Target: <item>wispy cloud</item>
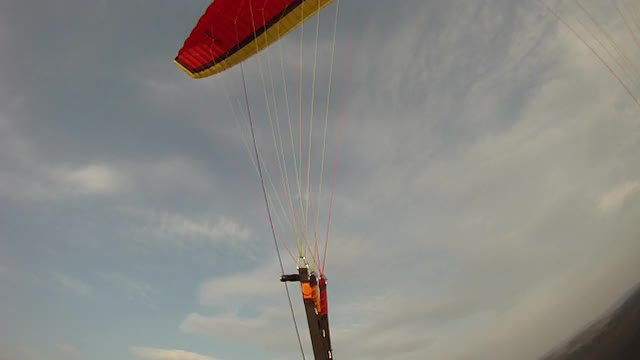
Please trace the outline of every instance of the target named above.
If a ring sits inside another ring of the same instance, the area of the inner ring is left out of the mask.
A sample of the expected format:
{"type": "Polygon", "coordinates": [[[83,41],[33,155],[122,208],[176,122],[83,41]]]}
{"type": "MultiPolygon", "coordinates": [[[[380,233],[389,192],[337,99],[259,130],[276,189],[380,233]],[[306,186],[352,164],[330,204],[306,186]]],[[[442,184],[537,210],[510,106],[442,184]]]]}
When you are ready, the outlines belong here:
{"type": "Polygon", "coordinates": [[[60,344],[56,344],[56,348],[66,355],[67,356],[72,359],[79,359],[83,358],[83,356],[81,350],[76,346],[71,344],[65,343],[58,343],[60,344]]]}
{"type": "Polygon", "coordinates": [[[223,306],[228,305],[235,306],[250,302],[262,302],[266,300],[271,300],[276,294],[280,294],[282,290],[279,286],[272,286],[272,280],[277,279],[278,273],[276,266],[261,266],[255,270],[248,272],[235,273],[232,275],[224,277],[215,277],[204,282],[199,289],[199,300],[200,304],[208,306],[223,306]]]}
{"type": "Polygon", "coordinates": [[[77,166],[50,163],[39,154],[42,150],[16,126],[15,122],[0,114],[0,163],[4,166],[0,167],[0,196],[36,200],[49,200],[66,198],[70,195],[111,195],[125,190],[127,183],[127,176],[112,165],[101,163],[93,163],[77,166]]]}
{"type": "MultiPolygon", "coordinates": [[[[244,316],[238,313],[225,313],[218,315],[208,316],[197,313],[191,313],[184,320],[180,327],[184,333],[198,335],[216,339],[223,339],[234,344],[242,344],[242,339],[251,338],[252,342],[266,348],[287,352],[292,351],[291,342],[296,337],[291,325],[291,315],[287,308],[280,306],[272,307],[261,307],[257,316],[244,316]],[[274,332],[274,327],[284,330],[274,332]]],[[[297,317],[300,321],[304,321],[303,315],[298,312],[297,317]]],[[[303,344],[308,344],[307,337],[303,337],[303,344]]]]}
{"type": "Polygon", "coordinates": [[[87,166],[75,169],[59,169],[55,172],[56,176],[61,182],[65,188],[72,192],[101,195],[102,194],[111,194],[121,191],[126,185],[126,181],[124,175],[114,168],[104,164],[91,164],[87,166]]]}
{"type": "MultiPolygon", "coordinates": [[[[274,327],[286,326],[291,320],[287,307],[282,307],[286,299],[283,286],[278,283],[279,272],[273,261],[248,272],[237,273],[224,277],[215,277],[204,282],[201,286],[199,292],[199,304],[216,309],[217,314],[209,316],[194,312],[188,315],[183,321],[179,328],[185,333],[202,335],[214,338],[221,337],[235,342],[244,336],[250,336],[264,346],[273,347],[283,350],[288,348],[288,338],[280,332],[275,332],[268,330],[274,327]]],[[[294,294],[298,293],[297,286],[290,286],[290,290],[294,294]]]]}
{"type": "MultiPolygon", "coordinates": [[[[478,3],[470,7],[439,4],[426,5],[388,37],[378,33],[375,25],[361,46],[370,49],[358,63],[370,64],[355,70],[357,79],[373,85],[351,97],[344,153],[358,171],[343,174],[341,190],[349,195],[350,209],[369,209],[367,222],[358,229],[342,223],[331,239],[328,273],[340,274],[330,285],[338,287],[342,296],[331,296],[336,350],[352,359],[413,359],[423,357],[450,359],[506,359],[535,357],[589,320],[578,313],[595,315],[634,281],[635,273],[621,278],[617,273],[638,259],[637,226],[630,216],[602,224],[599,208],[613,209],[632,197],[638,186],[633,182],[619,185],[634,169],[621,170],[619,163],[634,164],[638,138],[636,109],[622,89],[611,90],[614,82],[600,64],[584,54],[583,45],[568,36],[555,37],[552,23],[541,20],[539,7],[504,1],[478,3]],[[586,301],[579,294],[598,287],[597,282],[576,283],[577,273],[590,278],[610,279],[610,292],[586,301]],[[413,55],[371,58],[369,53],[379,51],[380,44],[388,44],[390,53],[413,55]],[[546,336],[534,335],[554,326],[551,319],[564,313],[564,323],[546,336]],[[617,227],[615,249],[607,246],[608,232],[617,227]],[[416,274],[426,286],[417,287],[407,274],[416,274]],[[569,311],[576,300],[583,302],[583,311],[569,311]],[[357,294],[349,290],[349,285],[358,284],[357,294]],[[618,158],[620,163],[606,162],[607,158],[618,158]],[[626,264],[612,270],[619,260],[626,264]],[[382,348],[379,344],[402,344],[382,348]],[[596,262],[602,271],[591,269],[596,262]],[[415,29],[429,29],[418,35],[415,29]]],[[[260,333],[265,322],[286,321],[286,313],[280,319],[266,307],[251,306],[260,316],[244,317],[234,306],[219,315],[190,314],[181,325],[183,331],[215,337],[241,336],[241,328],[251,329],[252,336],[264,344],[277,344],[279,340],[260,333]]],[[[199,299],[216,306],[242,298],[241,283],[259,290],[254,272],[212,280],[202,287],[199,299]]]]}
{"type": "Polygon", "coordinates": [[[134,158],[130,159],[122,160],[123,165],[135,182],[136,191],[144,193],[160,193],[170,191],[178,191],[182,193],[199,193],[197,194],[209,193],[215,189],[217,180],[214,172],[208,168],[206,163],[193,158],[182,155],[171,155],[166,157],[151,160],[143,159],[138,160],[134,158]]]}
{"type": "Polygon", "coordinates": [[[640,181],[636,180],[632,181],[628,181],[618,186],[607,192],[602,195],[598,204],[600,209],[604,211],[611,211],[615,210],[621,206],[634,195],[640,191],[640,181]]]}
{"type": "Polygon", "coordinates": [[[40,198],[46,196],[50,196],[46,176],[43,177],[37,166],[34,166],[35,149],[29,138],[19,130],[14,122],[4,114],[0,114],[0,165],[0,196],[10,198],[22,197],[33,198],[40,198]]]}
{"type": "Polygon", "coordinates": [[[127,299],[131,301],[139,301],[147,305],[155,308],[154,302],[152,298],[152,289],[151,285],[143,281],[139,280],[118,272],[112,272],[101,275],[113,285],[124,291],[127,299]]]}
{"type": "Polygon", "coordinates": [[[97,160],[97,155],[89,153],[78,159],[49,159],[46,155],[46,147],[29,136],[29,131],[23,129],[15,119],[3,112],[0,116],[0,190],[0,196],[15,199],[43,201],[60,200],[64,201],[75,197],[105,197],[126,194],[135,194],[132,200],[164,196],[173,192],[190,193],[206,193],[214,189],[216,181],[214,175],[200,162],[195,159],[174,155],[149,161],[132,156],[124,158],[112,158],[108,160],[97,160]]]}
{"type": "Polygon", "coordinates": [[[91,295],[95,289],[92,286],[86,283],[81,280],[71,276],[56,272],[52,274],[54,280],[60,285],[80,295],[87,296],[91,295]]]}
{"type": "Polygon", "coordinates": [[[143,360],[221,360],[217,358],[183,350],[154,348],[150,347],[131,347],[131,353],[137,358],[143,360]]]}
{"type": "Polygon", "coordinates": [[[158,237],[168,239],[175,243],[182,244],[185,242],[220,242],[245,241],[249,239],[252,234],[249,228],[235,220],[223,215],[203,215],[187,216],[182,214],[163,211],[158,211],[126,207],[121,210],[126,213],[134,216],[144,223],[144,227],[149,230],[158,237]]]}
{"type": "MultiPolygon", "coordinates": [[[[332,332],[336,354],[354,360],[400,359],[506,360],[536,357],[586,323],[640,277],[638,232],[640,175],[637,164],[640,142],[637,106],[588,49],[533,0],[442,1],[406,0],[390,6],[383,1],[356,0],[342,3],[335,72],[328,149],[334,149],[343,62],[348,60],[346,107],[327,265],[332,332]]],[[[242,100],[238,70],[200,81],[189,79],[166,59],[167,49],[180,41],[201,11],[192,6],[183,18],[172,8],[112,1],[99,12],[90,1],[70,10],[55,4],[55,22],[71,25],[49,33],[49,18],[22,22],[20,13],[41,17],[21,1],[15,19],[22,29],[0,20],[2,48],[25,47],[17,54],[41,54],[14,61],[12,52],[0,52],[0,62],[20,65],[20,71],[0,73],[0,196],[11,204],[0,209],[4,258],[28,259],[20,269],[53,262],[36,238],[52,243],[103,241],[91,249],[97,271],[109,285],[104,290],[142,304],[162,303],[169,326],[144,325],[148,339],[207,336],[227,348],[257,344],[261,355],[282,358],[298,350],[269,228],[225,154],[221,139],[228,145],[260,201],[260,188],[225,99],[242,100]],[[162,25],[155,41],[137,30],[129,17],[154,11],[162,25]],[[127,61],[96,61],[101,50],[105,56],[127,54],[127,61]],[[100,33],[100,42],[77,40],[98,35],[77,30],[85,28],[100,33]],[[140,37],[140,41],[111,41],[110,36],[140,37]],[[109,14],[100,21],[74,12],[109,14]],[[26,200],[55,200],[51,207],[36,205],[26,200]],[[180,279],[165,282],[159,267],[180,279]],[[1,82],[18,73],[20,86],[1,82]],[[85,212],[95,212],[88,227],[85,212]],[[67,59],[91,60],[80,64],[67,59]]],[[[261,77],[255,57],[245,64],[260,146],[272,142],[261,77]]],[[[295,35],[282,42],[287,84],[298,108],[299,39],[295,35]]],[[[131,347],[131,357],[155,360],[210,360],[214,357],[163,347],[131,347]]],[[[95,336],[127,331],[119,325],[136,320],[134,305],[96,315],[95,322],[106,325],[95,336]],[[105,317],[121,316],[121,321],[103,321],[105,317]]],[[[85,283],[89,273],[44,274],[61,288],[85,296],[98,293],[96,285],[85,283]]],[[[328,56],[319,56],[315,108],[324,110],[328,56]]],[[[304,61],[301,113],[307,119],[314,61],[304,61]]],[[[294,309],[308,350],[298,285],[290,287],[294,309]]],[[[290,230],[275,217],[283,243],[295,244],[290,230]]],[[[0,329],[23,328],[30,317],[18,316],[0,329]]],[[[15,278],[13,264],[2,261],[0,278],[15,278]]],[[[115,340],[96,358],[130,347],[115,340]]],[[[330,53],[330,36],[320,33],[319,53],[330,53]]],[[[74,320],[59,324],[60,332],[80,333],[74,320]]],[[[274,170],[275,151],[265,149],[265,168],[274,170]]],[[[54,261],[59,264],[77,253],[59,251],[54,261]]],[[[271,61],[278,72],[279,48],[274,46],[271,61]]],[[[30,302],[11,292],[26,313],[30,302]]],[[[296,267],[282,250],[287,272],[296,267]]],[[[328,185],[318,203],[326,210],[328,185]]],[[[321,160],[312,157],[312,179],[321,160]]],[[[305,51],[313,55],[313,43],[304,42],[305,51]]],[[[328,161],[323,184],[330,184],[328,161]]],[[[313,25],[304,32],[314,41],[313,25]]]]}
{"type": "Polygon", "coordinates": [[[237,239],[244,240],[248,239],[251,233],[248,229],[243,227],[234,221],[225,217],[221,217],[214,222],[206,221],[196,221],[177,215],[168,215],[162,217],[159,230],[160,232],[169,236],[176,235],[190,237],[202,237],[212,239],[218,239],[226,236],[237,239]]]}

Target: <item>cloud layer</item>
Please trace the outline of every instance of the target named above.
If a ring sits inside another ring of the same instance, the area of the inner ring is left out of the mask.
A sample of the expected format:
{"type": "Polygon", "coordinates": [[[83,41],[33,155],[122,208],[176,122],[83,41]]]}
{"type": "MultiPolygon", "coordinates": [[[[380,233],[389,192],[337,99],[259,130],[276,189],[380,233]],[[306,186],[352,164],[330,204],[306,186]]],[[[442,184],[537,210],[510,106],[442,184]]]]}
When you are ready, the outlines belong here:
{"type": "MultiPolygon", "coordinates": [[[[412,0],[390,4],[371,0],[342,1],[332,88],[322,194],[311,198],[324,211],[318,216],[322,241],[327,218],[343,81],[346,85],[337,182],[327,260],[332,333],[336,357],[353,359],[534,359],[598,316],[640,279],[640,227],[639,108],[596,56],[537,2],[504,0],[431,2],[412,0]]],[[[0,288],[0,332],[0,344],[23,360],[74,356],[98,360],[131,357],[143,360],[210,360],[242,358],[299,358],[296,335],[263,204],[244,113],[242,84],[237,69],[215,78],[192,81],[171,64],[171,57],[206,5],[147,4],[115,1],[90,3],[77,7],[45,4],[35,12],[27,3],[1,6],[0,46],[16,49],[20,63],[8,52],[0,53],[0,65],[15,65],[16,71],[0,73],[0,204],[0,288]]],[[[286,197],[280,197],[279,149],[273,146],[270,118],[279,115],[290,179],[294,179],[293,156],[300,142],[289,145],[284,87],[286,82],[293,120],[310,121],[314,58],[304,58],[301,100],[298,104],[299,31],[245,65],[248,90],[285,272],[295,271],[296,246],[286,197]],[[272,63],[276,92],[271,92],[268,61],[272,63]],[[278,109],[265,107],[271,96],[277,97],[278,109]]],[[[333,11],[322,18],[319,40],[310,189],[319,185],[333,11]]],[[[628,40],[616,15],[594,1],[587,4],[614,38],[628,40]]],[[[306,354],[311,352],[298,286],[288,286],[306,354]]],[[[589,20],[577,7],[563,1],[556,9],[572,20],[589,20]]],[[[307,56],[314,53],[314,23],[309,23],[302,42],[307,56]]],[[[292,182],[293,201],[309,198],[292,182]]]]}
{"type": "Polygon", "coordinates": [[[131,352],[137,359],[146,360],[219,360],[219,359],[187,351],[174,349],[166,349],[143,347],[132,347],[131,352]]]}

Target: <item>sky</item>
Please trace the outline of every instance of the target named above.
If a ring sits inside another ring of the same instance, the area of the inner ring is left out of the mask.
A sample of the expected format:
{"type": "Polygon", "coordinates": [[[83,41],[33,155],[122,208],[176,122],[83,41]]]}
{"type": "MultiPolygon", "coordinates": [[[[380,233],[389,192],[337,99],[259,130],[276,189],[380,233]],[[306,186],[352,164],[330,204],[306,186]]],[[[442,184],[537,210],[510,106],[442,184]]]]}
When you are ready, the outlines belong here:
{"type": "MultiPolygon", "coordinates": [[[[335,43],[332,36],[335,3],[322,12],[317,42],[314,17],[304,28],[302,67],[298,30],[246,64],[248,94],[266,169],[277,170],[268,117],[279,112],[285,125],[284,99],[278,98],[279,111],[265,107],[263,80],[271,60],[278,90],[286,86],[296,118],[296,86],[302,71],[305,122],[314,98],[313,185],[325,184],[318,200],[320,224],[326,223],[336,145],[340,146],[326,266],[334,357],[341,359],[535,359],[597,317],[640,280],[640,166],[640,103],[640,50],[613,8],[583,0],[618,46],[597,52],[607,65],[536,0],[424,1],[341,0],[335,43]],[[324,174],[320,176],[320,144],[325,115],[329,123],[324,174]]],[[[0,220],[0,359],[174,360],[301,359],[269,223],[265,220],[260,183],[248,154],[241,79],[238,67],[208,79],[193,80],[171,62],[209,2],[203,1],[70,1],[43,2],[10,0],[0,3],[0,220]]],[[[578,29],[588,19],[572,1],[547,3],[578,29]]],[[[275,217],[286,273],[296,269],[284,246],[296,247],[282,216],[275,217]]],[[[289,287],[307,358],[312,357],[299,292],[289,287]]],[[[640,10],[626,3],[629,28],[640,24],[640,10]]],[[[269,192],[277,214],[275,192],[269,192]]]]}

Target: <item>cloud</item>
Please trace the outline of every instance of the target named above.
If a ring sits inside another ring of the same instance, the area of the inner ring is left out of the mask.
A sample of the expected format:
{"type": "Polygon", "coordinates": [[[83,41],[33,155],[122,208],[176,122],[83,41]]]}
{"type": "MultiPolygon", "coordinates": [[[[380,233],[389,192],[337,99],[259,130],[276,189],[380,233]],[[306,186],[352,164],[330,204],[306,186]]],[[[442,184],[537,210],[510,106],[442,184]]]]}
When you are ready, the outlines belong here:
{"type": "Polygon", "coordinates": [[[190,237],[201,237],[215,239],[227,236],[243,240],[248,239],[251,234],[250,231],[232,220],[225,217],[221,217],[213,223],[206,221],[194,221],[178,215],[169,215],[162,218],[161,227],[160,231],[170,236],[175,235],[190,237]]]}
{"type": "Polygon", "coordinates": [[[12,120],[4,114],[0,114],[0,165],[0,196],[10,198],[14,198],[21,195],[27,197],[39,197],[50,194],[47,190],[46,180],[42,180],[37,168],[33,166],[34,150],[34,146],[12,120]]]}
{"type": "Polygon", "coordinates": [[[56,171],[57,177],[61,182],[65,188],[72,192],[87,194],[104,195],[113,194],[122,191],[126,183],[124,175],[114,168],[103,164],[91,164],[84,167],[73,169],[60,169],[56,171]]]}
{"type": "MultiPolygon", "coordinates": [[[[535,358],[597,315],[640,276],[634,265],[640,262],[637,153],[640,146],[637,107],[587,49],[534,2],[509,0],[429,2],[412,0],[392,5],[374,1],[353,2],[345,12],[350,32],[338,38],[341,55],[346,47],[353,47],[348,76],[347,103],[327,268],[335,356],[357,360],[435,358],[449,360],[535,358]]],[[[139,133],[154,132],[144,144],[134,135],[135,151],[121,150],[122,136],[104,141],[121,152],[109,159],[88,152],[82,159],[69,160],[70,153],[50,155],[21,122],[0,117],[0,196],[69,200],[66,196],[91,197],[99,209],[114,204],[122,210],[126,238],[169,249],[170,255],[159,259],[145,256],[144,261],[175,261],[175,248],[200,254],[213,249],[225,259],[206,269],[215,275],[202,282],[194,295],[201,308],[182,312],[181,332],[223,340],[232,347],[252,342],[275,352],[297,351],[288,305],[278,278],[277,260],[264,255],[264,249],[271,245],[269,228],[254,218],[257,206],[230,190],[239,188],[239,178],[230,166],[223,166],[222,146],[205,132],[192,133],[194,124],[218,131],[234,150],[244,150],[241,137],[231,136],[232,120],[223,92],[227,90],[216,80],[191,81],[176,69],[176,77],[163,78],[154,63],[171,63],[161,59],[145,63],[144,96],[149,96],[152,120],[139,133]],[[251,250],[259,256],[245,262],[251,250]]],[[[119,273],[104,276],[133,300],[147,302],[159,286],[119,273]]],[[[192,355],[185,351],[138,347],[130,350],[135,356],[153,359],[192,355]]],[[[247,69],[251,102],[260,105],[263,90],[255,59],[247,69]]],[[[298,77],[296,36],[285,49],[285,70],[298,77]]],[[[58,273],[56,282],[82,295],[94,291],[81,281],[58,273]]],[[[119,136],[147,121],[141,116],[125,125],[109,122],[119,136]]],[[[181,276],[193,278],[202,264],[180,262],[181,276]]],[[[11,113],[33,103],[17,95],[4,110],[11,113]]],[[[291,286],[293,306],[298,315],[302,311],[298,287],[291,286]]],[[[259,121],[259,141],[270,141],[267,121],[259,121]]],[[[242,86],[232,72],[231,100],[242,86]]],[[[308,349],[304,315],[296,317],[308,349]]],[[[275,152],[267,148],[265,162],[268,168],[275,152]]],[[[328,53],[328,42],[320,40],[320,53],[328,53]]],[[[240,170],[254,171],[246,157],[240,170]]],[[[113,108],[132,109],[128,103],[116,103],[113,108]]],[[[337,72],[333,85],[342,81],[337,72]]],[[[269,114],[255,110],[265,120],[269,114]]],[[[315,107],[324,110],[323,99],[315,107]]],[[[317,79],[327,80],[322,70],[317,79]]],[[[319,69],[329,65],[321,59],[319,69]]]]}
{"type": "Polygon", "coordinates": [[[56,344],[56,348],[62,352],[67,356],[73,359],[81,359],[82,357],[82,353],[78,347],[74,345],[66,343],[58,343],[60,344],[56,344]]]}
{"type": "MultiPolygon", "coordinates": [[[[228,276],[212,278],[204,282],[199,288],[199,300],[200,304],[214,309],[215,314],[209,316],[194,312],[186,316],[180,326],[180,330],[185,333],[201,335],[213,338],[222,338],[235,342],[244,339],[252,339],[263,346],[280,351],[291,351],[291,337],[295,335],[291,328],[291,316],[287,303],[284,286],[278,281],[280,273],[274,261],[264,261],[264,265],[250,271],[232,274],[228,276]],[[272,328],[283,328],[290,332],[273,332],[272,328]]],[[[298,301],[299,285],[288,285],[294,304],[298,301]]],[[[303,314],[297,313],[299,326],[305,326],[306,321],[303,314]]],[[[304,343],[308,345],[306,340],[303,336],[304,343]]]]}
{"type": "Polygon", "coordinates": [[[144,159],[139,160],[133,159],[123,162],[130,176],[134,178],[136,187],[136,191],[145,193],[160,194],[164,192],[197,193],[199,194],[211,192],[215,188],[216,180],[214,175],[207,167],[205,163],[201,162],[196,159],[185,156],[172,155],[152,161],[144,159]]]}
{"type": "MultiPolygon", "coordinates": [[[[250,338],[251,342],[278,352],[286,352],[297,351],[297,347],[293,346],[296,342],[295,337],[296,335],[292,327],[291,315],[284,300],[280,306],[261,307],[256,316],[247,316],[236,313],[225,313],[217,315],[208,316],[197,313],[191,313],[184,320],[180,327],[181,331],[187,334],[200,335],[215,339],[223,339],[234,344],[240,344],[250,338]],[[274,328],[283,329],[282,331],[273,332],[274,328]]],[[[308,336],[303,336],[306,328],[306,319],[301,312],[296,315],[298,325],[301,329],[303,346],[309,347],[308,336]]]]}
{"type": "Polygon", "coordinates": [[[614,210],[618,208],[622,205],[634,195],[640,191],[640,181],[636,180],[632,181],[628,181],[603,194],[601,197],[598,205],[601,210],[606,211],[610,211],[614,210]]]}
{"type": "Polygon", "coordinates": [[[270,300],[282,291],[281,286],[273,286],[275,280],[278,280],[278,272],[275,266],[262,266],[253,271],[236,273],[225,277],[218,277],[207,280],[200,286],[199,293],[199,301],[201,305],[212,306],[236,305],[252,301],[259,302],[270,300]]]}
{"type": "Polygon", "coordinates": [[[53,273],[52,275],[54,280],[59,284],[68,289],[80,295],[87,296],[91,295],[93,292],[93,287],[90,285],[78,279],[64,274],[58,273],[53,273]]]}
{"type": "Polygon", "coordinates": [[[150,306],[155,307],[151,294],[152,292],[152,288],[150,284],[118,272],[104,273],[103,277],[114,285],[125,291],[127,299],[133,301],[139,301],[150,306]]]}
{"type": "Polygon", "coordinates": [[[157,238],[167,239],[176,244],[184,245],[185,243],[212,242],[230,242],[238,241],[245,242],[251,237],[252,233],[250,229],[235,220],[223,215],[218,216],[201,214],[203,215],[187,216],[182,214],[169,212],[127,207],[120,209],[125,213],[133,216],[141,221],[146,231],[150,230],[157,238]]]}
{"type": "Polygon", "coordinates": [[[596,319],[623,296],[629,288],[636,284],[640,275],[640,271],[632,269],[633,263],[637,262],[637,255],[626,253],[623,247],[611,254],[597,256],[556,274],[554,278],[546,279],[531,286],[515,297],[511,307],[503,309],[492,315],[491,331],[483,334],[469,334],[469,342],[476,351],[462,350],[458,359],[531,358],[540,356],[548,350],[596,319]],[[594,289],[598,289],[599,294],[595,296],[594,289]],[[560,313],[562,321],[557,320],[560,313]]]}
{"type": "MultiPolygon", "coordinates": [[[[376,22],[357,46],[362,50],[351,75],[352,83],[344,141],[338,192],[344,205],[336,211],[329,252],[330,304],[336,353],[352,359],[416,358],[467,359],[500,359],[533,358],[572,333],[633,284],[634,272],[618,275],[639,258],[635,200],[636,184],[622,179],[637,179],[636,154],[640,141],[635,104],[575,38],[559,32],[537,5],[503,1],[488,1],[462,7],[462,2],[423,4],[401,18],[407,22],[387,35],[376,22]],[[618,207],[628,198],[629,214],[618,219],[603,219],[600,209],[618,207]],[[600,281],[609,283],[605,295],[598,291],[600,281]],[[371,57],[381,52],[399,55],[371,57]],[[561,317],[561,326],[553,325],[561,317]]],[[[180,326],[185,332],[223,338],[251,338],[262,344],[281,346],[280,339],[272,338],[265,327],[276,323],[286,325],[288,315],[258,301],[277,296],[256,270],[205,281],[198,294],[201,304],[216,308],[214,315],[192,312],[180,326]],[[253,316],[244,313],[248,307],[253,316]]]]}
{"type": "MultiPolygon", "coordinates": [[[[176,193],[187,195],[213,192],[216,182],[214,174],[201,162],[196,159],[178,155],[172,155],[151,160],[133,155],[105,160],[98,159],[102,156],[88,152],[79,158],[73,156],[63,159],[48,154],[47,144],[38,143],[32,129],[27,128],[9,111],[4,111],[0,116],[0,196],[18,200],[42,201],[67,200],[82,197],[115,197],[119,195],[130,195],[132,201],[166,197],[176,193]]],[[[23,98],[7,95],[12,100],[7,108],[25,107],[23,98]]]]}
{"type": "Polygon", "coordinates": [[[41,150],[24,131],[18,127],[14,121],[0,114],[0,165],[0,196],[33,200],[52,200],[79,195],[83,196],[110,195],[116,194],[125,190],[127,185],[127,176],[112,165],[101,163],[90,163],[79,166],[74,166],[52,163],[42,158],[41,150]]]}
{"type": "Polygon", "coordinates": [[[209,317],[194,313],[188,315],[180,328],[187,333],[200,334],[215,337],[224,337],[237,340],[244,336],[249,336],[253,338],[258,337],[268,336],[268,330],[271,326],[269,321],[266,317],[250,318],[243,318],[239,316],[231,314],[227,314],[220,316],[213,316],[209,317]],[[262,336],[257,335],[261,333],[266,334],[262,336]]]}
{"type": "Polygon", "coordinates": [[[219,360],[221,359],[182,350],[172,349],[166,349],[146,347],[131,347],[131,353],[137,358],[143,360],[219,360]]]}

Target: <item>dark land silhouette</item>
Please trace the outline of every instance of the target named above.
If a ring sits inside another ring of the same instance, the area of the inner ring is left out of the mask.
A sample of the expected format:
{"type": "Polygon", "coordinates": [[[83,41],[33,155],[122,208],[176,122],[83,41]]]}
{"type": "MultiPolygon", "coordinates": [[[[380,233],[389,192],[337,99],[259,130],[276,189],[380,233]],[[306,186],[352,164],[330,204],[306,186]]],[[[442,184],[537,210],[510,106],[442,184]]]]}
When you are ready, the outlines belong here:
{"type": "Polygon", "coordinates": [[[588,326],[571,339],[553,350],[539,360],[640,360],[640,283],[618,304],[598,320],[588,326]]]}

